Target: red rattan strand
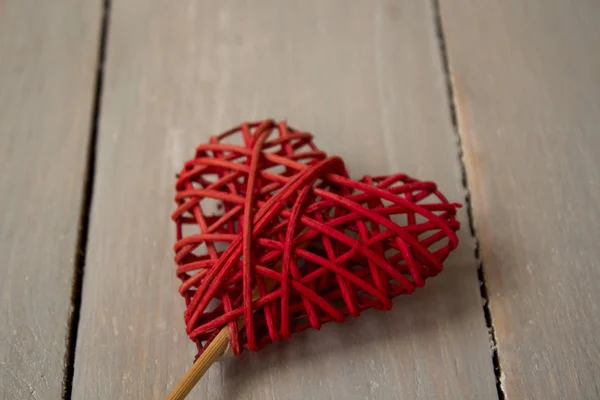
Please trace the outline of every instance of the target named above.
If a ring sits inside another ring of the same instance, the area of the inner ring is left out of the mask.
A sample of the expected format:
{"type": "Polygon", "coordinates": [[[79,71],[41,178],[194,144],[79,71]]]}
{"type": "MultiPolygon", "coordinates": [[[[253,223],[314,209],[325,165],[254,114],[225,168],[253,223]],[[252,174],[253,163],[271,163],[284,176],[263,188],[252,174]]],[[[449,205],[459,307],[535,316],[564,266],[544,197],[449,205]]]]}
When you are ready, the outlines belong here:
{"type": "Polygon", "coordinates": [[[229,325],[233,354],[240,354],[244,348],[255,350],[310,327],[317,329],[326,321],[342,322],[347,315],[356,316],[366,308],[386,310],[392,307],[391,299],[400,294],[412,292],[428,278],[440,273],[443,262],[459,242],[454,232],[461,226],[455,218],[458,204],[448,202],[433,182],[422,182],[401,174],[378,177],[366,176],[359,181],[350,180],[342,159],[328,156],[314,145],[311,134],[299,132],[282,122],[266,121],[243,124],[211,139],[197,148],[195,157],[186,163],[176,183],[176,201],[178,206],[172,216],[177,225],[177,241],[174,247],[178,276],[182,281],[180,292],[186,300],[187,308],[184,314],[188,334],[197,344],[200,353],[221,328],[229,325]],[[242,316],[246,325],[238,332],[236,322],[242,316]],[[257,287],[259,297],[252,296],[257,287]]]}

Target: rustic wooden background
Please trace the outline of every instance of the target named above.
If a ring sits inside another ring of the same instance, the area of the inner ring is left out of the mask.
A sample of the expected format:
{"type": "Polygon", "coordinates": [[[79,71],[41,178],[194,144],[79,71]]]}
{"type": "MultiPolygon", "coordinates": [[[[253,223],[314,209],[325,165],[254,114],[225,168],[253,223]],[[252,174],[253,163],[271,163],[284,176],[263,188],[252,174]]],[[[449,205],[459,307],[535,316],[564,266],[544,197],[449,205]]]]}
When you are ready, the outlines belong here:
{"type": "Polygon", "coordinates": [[[172,257],[174,175],[199,142],[242,121],[273,117],[314,133],[321,148],[344,157],[353,176],[402,171],[422,179],[435,180],[450,198],[463,203],[461,246],[450,258],[445,272],[413,296],[398,298],[391,313],[367,312],[358,319],[299,334],[290,341],[214,365],[190,397],[204,399],[600,399],[600,246],[600,19],[600,3],[590,0],[457,0],[417,1],[403,0],[219,1],[202,0],[56,1],[10,0],[0,3],[0,393],[1,399],[162,399],[193,362],[194,347],[185,334],[172,257]]]}

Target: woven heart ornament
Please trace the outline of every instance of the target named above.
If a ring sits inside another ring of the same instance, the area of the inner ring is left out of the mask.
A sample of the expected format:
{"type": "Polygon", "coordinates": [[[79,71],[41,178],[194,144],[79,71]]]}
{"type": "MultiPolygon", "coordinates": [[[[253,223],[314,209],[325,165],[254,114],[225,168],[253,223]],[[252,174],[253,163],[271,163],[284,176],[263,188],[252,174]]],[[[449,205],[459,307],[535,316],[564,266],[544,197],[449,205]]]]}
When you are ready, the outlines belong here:
{"type": "Polygon", "coordinates": [[[366,176],[359,180],[351,180],[340,157],[329,157],[315,146],[312,136],[289,127],[286,123],[268,120],[255,123],[245,123],[218,136],[199,146],[193,159],[185,163],[176,184],[176,209],[172,216],[177,228],[177,241],[174,247],[178,276],[182,281],[180,292],[188,305],[184,315],[188,335],[198,345],[199,355],[223,328],[228,327],[231,350],[238,355],[245,349],[256,350],[308,328],[319,329],[326,321],[342,322],[346,316],[357,316],[366,309],[390,310],[394,296],[411,293],[441,271],[443,262],[458,243],[456,232],[460,225],[456,218],[458,204],[450,203],[432,182],[422,182],[402,174],[374,177],[366,176]]]}

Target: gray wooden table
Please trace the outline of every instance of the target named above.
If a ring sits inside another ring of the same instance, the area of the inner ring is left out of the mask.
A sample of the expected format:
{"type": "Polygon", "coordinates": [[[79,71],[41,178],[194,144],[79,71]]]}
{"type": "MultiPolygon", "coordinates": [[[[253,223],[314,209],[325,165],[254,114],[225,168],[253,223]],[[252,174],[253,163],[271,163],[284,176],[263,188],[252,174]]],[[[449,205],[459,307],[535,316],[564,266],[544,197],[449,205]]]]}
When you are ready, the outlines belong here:
{"type": "Polygon", "coordinates": [[[102,0],[41,2],[10,0],[0,6],[0,399],[162,399],[191,364],[196,350],[185,334],[172,251],[174,232],[172,221],[174,176],[199,142],[244,120],[287,119],[291,125],[314,133],[320,148],[344,157],[353,176],[401,171],[425,180],[435,180],[452,200],[463,202],[461,245],[448,261],[444,272],[413,295],[395,299],[392,312],[366,312],[358,319],[295,335],[290,341],[216,363],[190,396],[207,399],[600,399],[600,246],[600,28],[600,4],[594,1],[538,0],[460,0],[418,1],[400,0],[224,1],[102,0]]]}

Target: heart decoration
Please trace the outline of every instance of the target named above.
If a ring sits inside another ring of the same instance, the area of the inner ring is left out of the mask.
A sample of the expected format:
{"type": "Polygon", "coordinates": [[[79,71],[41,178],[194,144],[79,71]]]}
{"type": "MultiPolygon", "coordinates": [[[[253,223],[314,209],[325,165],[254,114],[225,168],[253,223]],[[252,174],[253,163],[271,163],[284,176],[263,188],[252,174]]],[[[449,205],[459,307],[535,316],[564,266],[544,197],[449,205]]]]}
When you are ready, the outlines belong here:
{"type": "Polygon", "coordinates": [[[404,174],[374,177],[366,176],[359,181],[350,179],[341,158],[328,156],[314,145],[312,135],[292,129],[284,122],[265,121],[245,123],[211,139],[197,148],[195,157],[184,165],[176,184],[176,209],[172,216],[176,224],[177,241],[174,247],[177,275],[182,281],[179,291],[188,305],[184,315],[188,335],[198,345],[199,355],[223,327],[229,327],[233,354],[240,354],[245,347],[254,351],[308,328],[319,329],[323,323],[331,321],[342,322],[346,316],[357,316],[366,309],[390,310],[394,296],[411,293],[441,271],[443,262],[458,243],[456,232],[461,225],[456,219],[458,204],[449,202],[438,190],[434,183],[419,181],[404,174]]]}

